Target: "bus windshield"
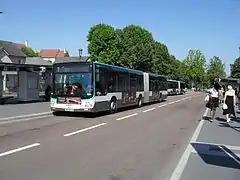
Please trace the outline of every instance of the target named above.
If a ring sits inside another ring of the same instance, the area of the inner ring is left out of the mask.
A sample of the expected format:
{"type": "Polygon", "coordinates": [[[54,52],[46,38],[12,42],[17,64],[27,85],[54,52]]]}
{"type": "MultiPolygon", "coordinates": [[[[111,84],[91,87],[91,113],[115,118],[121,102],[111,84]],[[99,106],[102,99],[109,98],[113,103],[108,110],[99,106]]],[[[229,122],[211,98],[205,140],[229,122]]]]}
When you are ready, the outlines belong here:
{"type": "Polygon", "coordinates": [[[92,73],[88,72],[84,72],[78,73],[80,72],[77,72],[73,73],[56,73],[54,79],[55,79],[54,84],[54,94],[57,96],[77,97],[83,98],[84,99],[91,98],[93,95],[93,80],[92,73]]]}

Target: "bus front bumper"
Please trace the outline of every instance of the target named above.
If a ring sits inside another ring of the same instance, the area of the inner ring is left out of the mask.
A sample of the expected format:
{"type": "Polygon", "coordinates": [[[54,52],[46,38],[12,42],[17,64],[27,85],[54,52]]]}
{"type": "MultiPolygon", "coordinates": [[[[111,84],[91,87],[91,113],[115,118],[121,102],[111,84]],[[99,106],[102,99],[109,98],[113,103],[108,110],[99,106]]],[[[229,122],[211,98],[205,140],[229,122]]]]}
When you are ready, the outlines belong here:
{"type": "Polygon", "coordinates": [[[90,108],[82,109],[69,109],[59,108],[51,107],[51,111],[56,112],[95,112],[94,109],[88,109],[90,108]]]}

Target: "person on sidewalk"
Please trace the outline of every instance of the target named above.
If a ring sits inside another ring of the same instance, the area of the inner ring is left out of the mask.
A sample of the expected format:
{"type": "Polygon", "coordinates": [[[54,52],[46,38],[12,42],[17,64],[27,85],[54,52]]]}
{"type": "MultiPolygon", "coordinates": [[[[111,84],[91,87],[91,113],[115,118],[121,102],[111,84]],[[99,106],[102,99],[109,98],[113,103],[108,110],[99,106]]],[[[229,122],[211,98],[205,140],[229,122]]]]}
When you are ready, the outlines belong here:
{"type": "Polygon", "coordinates": [[[208,120],[212,122],[215,118],[216,108],[219,107],[219,93],[220,85],[217,83],[215,83],[213,88],[211,89],[210,90],[207,100],[205,114],[204,112],[203,118],[207,118],[208,116],[209,110],[210,112],[211,118],[208,120]]]}
{"type": "Polygon", "coordinates": [[[224,99],[224,90],[222,86],[221,89],[219,91],[219,99],[220,105],[223,103],[224,99]]]}
{"type": "Polygon", "coordinates": [[[235,91],[230,84],[229,86],[228,84],[228,89],[225,94],[223,108],[223,115],[226,115],[227,123],[231,122],[230,115],[234,115],[232,116],[236,117],[235,111],[236,99],[235,91]]]}

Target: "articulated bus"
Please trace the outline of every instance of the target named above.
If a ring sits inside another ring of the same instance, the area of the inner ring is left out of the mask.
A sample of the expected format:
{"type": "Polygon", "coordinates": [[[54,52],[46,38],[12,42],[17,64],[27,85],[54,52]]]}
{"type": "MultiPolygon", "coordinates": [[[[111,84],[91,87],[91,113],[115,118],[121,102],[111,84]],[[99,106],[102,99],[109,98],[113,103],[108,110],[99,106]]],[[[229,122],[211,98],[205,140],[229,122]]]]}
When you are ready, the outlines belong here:
{"type": "Polygon", "coordinates": [[[186,86],[185,82],[174,80],[167,79],[169,80],[167,80],[168,82],[168,95],[177,95],[184,94],[186,91],[186,86]]]}
{"type": "Polygon", "coordinates": [[[164,76],[148,73],[141,71],[115,66],[92,61],[90,62],[84,62],[73,60],[64,62],[55,62],[53,66],[53,88],[51,100],[51,110],[55,112],[61,111],[80,112],[96,112],[109,110],[112,113],[116,112],[118,108],[134,105],[140,107],[145,103],[156,101],[161,101],[167,99],[167,78],[164,76]]]}

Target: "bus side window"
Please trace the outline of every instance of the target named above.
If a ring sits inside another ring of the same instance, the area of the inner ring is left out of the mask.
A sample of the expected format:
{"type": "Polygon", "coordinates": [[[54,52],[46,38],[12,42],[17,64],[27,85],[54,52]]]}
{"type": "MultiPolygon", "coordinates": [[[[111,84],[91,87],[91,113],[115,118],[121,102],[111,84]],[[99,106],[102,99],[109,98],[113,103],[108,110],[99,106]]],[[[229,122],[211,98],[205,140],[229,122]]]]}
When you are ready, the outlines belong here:
{"type": "Polygon", "coordinates": [[[107,84],[108,84],[108,88],[107,86],[108,89],[108,92],[116,92],[117,90],[117,76],[116,72],[112,71],[108,71],[108,73],[107,73],[109,78],[107,84]]]}
{"type": "Polygon", "coordinates": [[[96,90],[95,94],[99,96],[102,96],[107,94],[106,85],[108,84],[105,82],[109,81],[107,80],[108,78],[108,74],[107,74],[105,69],[100,67],[98,68],[96,68],[96,75],[95,92],[96,90]]]}

